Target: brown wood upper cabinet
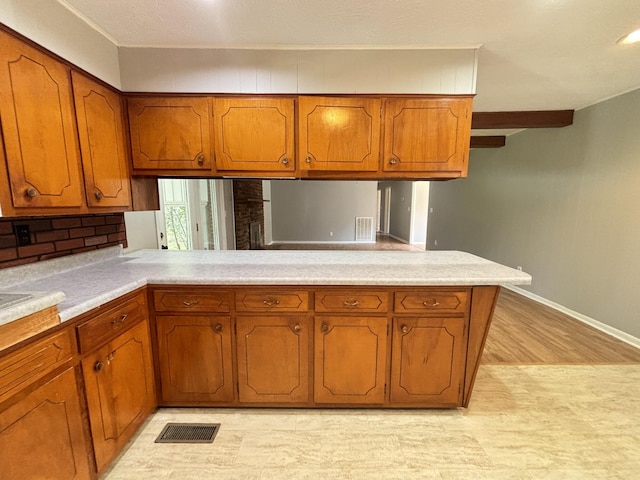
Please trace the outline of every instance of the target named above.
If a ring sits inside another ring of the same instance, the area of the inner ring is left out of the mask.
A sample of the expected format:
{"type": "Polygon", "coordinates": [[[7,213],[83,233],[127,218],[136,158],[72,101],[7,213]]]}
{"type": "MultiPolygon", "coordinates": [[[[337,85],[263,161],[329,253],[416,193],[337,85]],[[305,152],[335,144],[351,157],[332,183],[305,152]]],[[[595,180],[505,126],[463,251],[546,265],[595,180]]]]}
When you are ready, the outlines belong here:
{"type": "Polygon", "coordinates": [[[454,97],[424,98],[389,98],[385,99],[384,134],[382,168],[384,173],[402,173],[408,176],[427,176],[435,178],[441,177],[445,178],[462,177],[467,176],[470,136],[472,97],[454,97]]]}
{"type": "Polygon", "coordinates": [[[87,205],[91,207],[128,207],[131,203],[127,153],[123,125],[123,114],[120,96],[113,91],[75,72],[72,72],[73,88],[82,159],[87,205]]]}
{"type": "MultiPolygon", "coordinates": [[[[78,209],[84,205],[79,153],[75,121],[70,68],[6,33],[0,32],[0,112],[11,200],[2,195],[3,203],[14,208],[33,208],[66,207],[78,209]]],[[[3,215],[12,213],[3,208],[3,215]]]]}
{"type": "Polygon", "coordinates": [[[378,171],[380,128],[381,102],[380,98],[358,97],[323,97],[301,96],[299,100],[299,137],[298,146],[300,171],[335,171],[374,172],[378,171]]]}
{"type": "Polygon", "coordinates": [[[131,140],[133,170],[150,170],[157,174],[165,170],[176,173],[181,170],[195,175],[211,173],[212,161],[212,147],[209,117],[210,113],[209,98],[205,97],[129,97],[128,102],[128,111],[131,140]]]}
{"type": "Polygon", "coordinates": [[[294,134],[294,98],[256,98],[218,97],[213,100],[215,143],[215,164],[218,171],[236,171],[273,172],[292,176],[295,169],[294,134]]]}

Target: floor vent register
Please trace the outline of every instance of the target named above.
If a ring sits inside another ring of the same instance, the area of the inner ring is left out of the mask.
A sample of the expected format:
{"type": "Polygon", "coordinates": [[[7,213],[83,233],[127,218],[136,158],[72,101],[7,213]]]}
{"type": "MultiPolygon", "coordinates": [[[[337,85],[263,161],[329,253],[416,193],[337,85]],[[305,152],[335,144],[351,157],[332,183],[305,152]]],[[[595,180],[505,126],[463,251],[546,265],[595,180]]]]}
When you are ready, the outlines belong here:
{"type": "Polygon", "coordinates": [[[163,429],[159,436],[156,438],[155,443],[212,443],[220,428],[220,424],[184,423],[168,423],[163,429]]]}

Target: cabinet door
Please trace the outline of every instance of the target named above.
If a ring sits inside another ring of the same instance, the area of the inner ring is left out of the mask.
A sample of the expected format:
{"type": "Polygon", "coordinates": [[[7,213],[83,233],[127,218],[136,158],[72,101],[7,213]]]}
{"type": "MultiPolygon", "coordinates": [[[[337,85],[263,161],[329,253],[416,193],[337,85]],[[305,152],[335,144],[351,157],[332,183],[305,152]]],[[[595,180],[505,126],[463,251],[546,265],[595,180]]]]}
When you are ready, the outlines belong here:
{"type": "Polygon", "coordinates": [[[129,207],[131,203],[127,155],[125,145],[123,123],[123,115],[120,95],[79,74],[72,72],[73,88],[82,159],[87,203],[89,207],[129,207]]]}
{"type": "Polygon", "coordinates": [[[393,336],[391,382],[391,403],[398,403],[431,405],[454,406],[461,404],[466,358],[466,338],[465,325],[467,321],[463,316],[455,318],[395,318],[393,324],[393,336]]]}
{"type": "Polygon", "coordinates": [[[161,98],[145,97],[145,98],[128,98],[128,108],[133,168],[147,170],[191,170],[195,172],[211,171],[211,150],[209,112],[209,100],[205,97],[185,97],[161,98]]]}
{"type": "Polygon", "coordinates": [[[156,322],[162,394],[162,402],[233,402],[232,355],[231,326],[230,318],[226,316],[156,316],[156,322]]]}
{"type": "Polygon", "coordinates": [[[153,370],[147,321],[143,321],[93,353],[83,359],[82,363],[93,443],[98,471],[103,471],[136,431],[155,405],[153,370]]]}
{"type": "Polygon", "coordinates": [[[294,100],[287,98],[244,99],[244,98],[223,97],[214,99],[215,163],[218,171],[291,172],[295,171],[294,150],[294,100]]]}
{"type": "Polygon", "coordinates": [[[70,368],[38,388],[9,408],[0,412],[0,477],[4,480],[33,480],[46,478],[52,480],[83,480],[91,478],[81,407],[74,369],[70,368]]]}
{"type": "Polygon", "coordinates": [[[387,355],[387,318],[377,317],[315,317],[315,353],[314,358],[315,402],[323,403],[382,404],[385,399],[386,363],[387,355]]]}
{"type": "Polygon", "coordinates": [[[78,207],[83,206],[83,190],[81,186],[80,163],[69,68],[1,31],[0,34],[0,113],[13,206],[17,208],[78,207]]]}
{"type": "Polygon", "coordinates": [[[467,171],[470,142],[471,110],[472,98],[399,99],[386,99],[384,122],[383,171],[388,172],[440,172],[444,174],[457,174],[454,176],[466,176],[467,171]]]}
{"type": "Polygon", "coordinates": [[[239,396],[240,402],[260,402],[299,403],[308,402],[310,389],[309,380],[310,347],[311,335],[309,318],[300,316],[256,316],[236,317],[239,396]]]}
{"type": "Polygon", "coordinates": [[[373,172],[378,171],[379,157],[381,100],[373,98],[312,97],[299,97],[299,161],[301,170],[340,171],[373,172]]]}

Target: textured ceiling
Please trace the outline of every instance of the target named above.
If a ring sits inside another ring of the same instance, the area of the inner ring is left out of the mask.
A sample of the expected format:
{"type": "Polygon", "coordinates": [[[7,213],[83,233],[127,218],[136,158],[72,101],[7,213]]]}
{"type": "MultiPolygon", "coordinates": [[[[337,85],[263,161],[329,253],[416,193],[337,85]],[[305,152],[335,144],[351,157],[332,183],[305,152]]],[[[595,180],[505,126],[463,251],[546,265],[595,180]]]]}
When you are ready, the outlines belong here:
{"type": "Polygon", "coordinates": [[[557,109],[578,109],[624,92],[640,87],[640,45],[622,46],[615,43],[619,37],[640,26],[640,0],[180,0],[58,0],[121,46],[239,48],[338,47],[355,46],[392,48],[397,47],[466,47],[482,45],[478,59],[477,97],[474,102],[474,111],[557,109]]]}

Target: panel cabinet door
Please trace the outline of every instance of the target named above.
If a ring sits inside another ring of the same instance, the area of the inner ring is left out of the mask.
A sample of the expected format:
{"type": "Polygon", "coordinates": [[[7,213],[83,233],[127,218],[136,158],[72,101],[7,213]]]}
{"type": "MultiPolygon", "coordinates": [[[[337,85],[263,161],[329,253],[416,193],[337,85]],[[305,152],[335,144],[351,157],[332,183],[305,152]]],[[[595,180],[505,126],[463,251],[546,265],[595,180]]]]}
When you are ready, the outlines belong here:
{"type": "Polygon", "coordinates": [[[239,396],[240,402],[304,403],[309,401],[310,387],[310,373],[309,369],[311,348],[310,344],[312,336],[310,318],[301,316],[240,316],[236,318],[239,396]]]}
{"type": "Polygon", "coordinates": [[[4,480],[33,480],[45,478],[52,480],[85,480],[91,478],[81,407],[74,369],[70,368],[38,388],[9,408],[0,412],[0,477],[4,480]]]}
{"type": "Polygon", "coordinates": [[[463,316],[454,318],[394,318],[393,325],[391,384],[390,394],[392,403],[401,404],[415,404],[451,406],[460,405],[462,398],[466,356],[466,336],[465,325],[467,321],[463,316]]]}
{"type": "Polygon", "coordinates": [[[79,207],[83,206],[83,190],[81,184],[80,162],[70,75],[70,69],[31,47],[0,31],[0,113],[13,206],[18,208],[79,207]]]}
{"type": "Polygon", "coordinates": [[[214,99],[215,164],[218,171],[295,172],[294,152],[294,100],[290,98],[243,98],[223,97],[214,99]]]}
{"type": "Polygon", "coordinates": [[[232,355],[231,324],[229,316],[163,316],[156,316],[161,386],[162,391],[161,398],[163,402],[233,402],[232,355]]]}
{"type": "Polygon", "coordinates": [[[383,171],[388,172],[439,172],[456,176],[466,176],[467,172],[470,143],[471,111],[472,98],[453,98],[409,99],[397,98],[385,100],[383,159],[383,171]]]}
{"type": "Polygon", "coordinates": [[[209,99],[205,97],[162,97],[128,98],[128,109],[133,168],[145,170],[190,170],[196,172],[206,172],[211,170],[211,143],[209,113],[209,99]]]}
{"type": "Polygon", "coordinates": [[[136,431],[155,405],[154,378],[147,321],[143,321],[93,353],[83,359],[82,363],[93,443],[98,471],[103,471],[136,431]]]}
{"type": "Polygon", "coordinates": [[[377,317],[316,317],[315,322],[314,372],[315,384],[314,394],[316,403],[382,404],[385,400],[385,391],[387,348],[387,318],[377,317]]]}
{"type": "Polygon", "coordinates": [[[123,114],[120,95],[79,74],[72,72],[73,88],[82,159],[87,203],[89,207],[130,207],[131,201],[128,167],[128,159],[126,151],[123,123],[123,114]]]}
{"type": "Polygon", "coordinates": [[[379,157],[381,100],[376,98],[313,97],[301,96],[299,100],[299,161],[301,170],[373,172],[378,171],[379,157]]]}

